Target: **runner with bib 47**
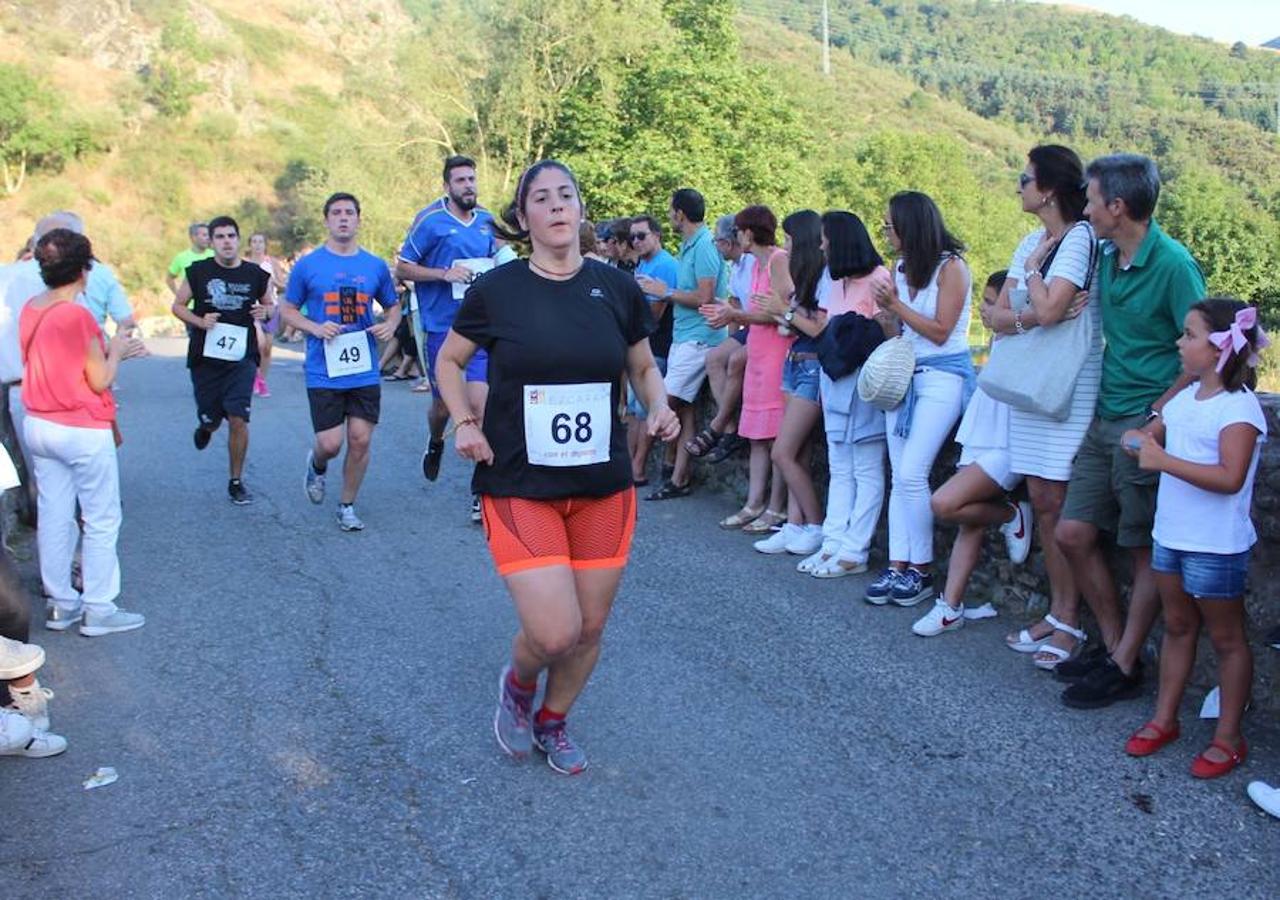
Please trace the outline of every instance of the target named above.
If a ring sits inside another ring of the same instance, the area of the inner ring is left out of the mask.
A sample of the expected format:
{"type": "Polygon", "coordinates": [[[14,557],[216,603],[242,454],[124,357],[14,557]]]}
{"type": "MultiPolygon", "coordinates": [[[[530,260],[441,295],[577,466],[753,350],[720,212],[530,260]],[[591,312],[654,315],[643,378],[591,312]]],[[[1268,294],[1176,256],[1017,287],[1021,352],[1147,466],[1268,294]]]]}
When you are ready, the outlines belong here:
{"type": "Polygon", "coordinates": [[[509,664],[502,669],[494,728],[501,749],[521,759],[536,745],[557,772],[574,775],[587,767],[586,755],[567,734],[565,718],[600,657],[600,640],[628,557],[635,521],[635,494],[625,432],[618,417],[624,372],[649,411],[648,433],[667,442],[680,431],[647,341],[654,327],[643,292],[628,274],[581,256],[578,240],[583,211],[577,184],[568,167],[549,159],[529,167],[517,185],[515,201],[504,216],[512,239],[531,243],[532,255],[483,274],[471,285],[439,354],[435,378],[454,424],[458,454],[477,463],[472,490],[480,496],[488,545],[515,605],[520,624],[509,664]],[[482,425],[468,399],[463,376],[472,357],[483,348],[489,356],[489,394],[482,425]],[[541,672],[547,672],[542,708],[532,711],[541,672]]]}

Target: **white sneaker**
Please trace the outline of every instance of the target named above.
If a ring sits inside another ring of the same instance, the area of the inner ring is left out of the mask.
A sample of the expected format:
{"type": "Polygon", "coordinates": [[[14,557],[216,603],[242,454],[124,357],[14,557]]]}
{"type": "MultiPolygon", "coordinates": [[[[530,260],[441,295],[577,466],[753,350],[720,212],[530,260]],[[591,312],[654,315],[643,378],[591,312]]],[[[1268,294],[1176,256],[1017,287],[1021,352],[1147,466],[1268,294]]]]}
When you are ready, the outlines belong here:
{"type": "Polygon", "coordinates": [[[779,530],[768,537],[753,543],[753,548],[757,551],[765,554],[776,555],[787,552],[787,544],[801,531],[800,526],[790,523],[786,523],[779,530]]]}
{"type": "Polygon", "coordinates": [[[1026,561],[1031,547],[1033,518],[1031,505],[1026,501],[1020,501],[1014,505],[1016,515],[1011,521],[1000,526],[1000,530],[1005,539],[1010,560],[1015,564],[1021,565],[1026,561]]]}
{"type": "Polygon", "coordinates": [[[15,710],[0,707],[0,754],[8,754],[26,745],[32,738],[34,731],[34,727],[30,720],[15,710]]]}
{"type": "Polygon", "coordinates": [[[18,688],[12,685],[8,687],[11,700],[15,708],[32,722],[34,727],[39,730],[46,731],[50,728],[50,721],[48,713],[48,701],[55,696],[52,690],[41,686],[37,680],[25,688],[18,688]]]}
{"type": "Polygon", "coordinates": [[[806,557],[799,562],[796,567],[797,572],[804,574],[811,574],[818,567],[825,563],[834,554],[824,547],[820,547],[817,551],[806,557]]]}
{"type": "Polygon", "coordinates": [[[794,555],[807,556],[822,548],[823,538],[821,526],[814,524],[797,526],[798,530],[785,545],[786,552],[794,555]]]}
{"type": "Polygon", "coordinates": [[[16,641],[0,636],[0,680],[13,680],[30,674],[41,667],[45,660],[45,652],[40,646],[16,641]]]}
{"type": "Polygon", "coordinates": [[[0,709],[0,756],[20,756],[30,758],[41,758],[57,755],[67,750],[67,741],[63,737],[35,728],[26,717],[11,711],[0,709]]]}
{"type": "Polygon", "coordinates": [[[1261,781],[1254,781],[1249,784],[1247,788],[1248,795],[1258,807],[1274,817],[1280,818],[1280,788],[1274,788],[1261,781]]]}
{"type": "Polygon", "coordinates": [[[934,636],[947,632],[957,630],[963,627],[965,623],[963,606],[958,609],[954,609],[942,598],[938,596],[931,610],[913,624],[912,629],[914,634],[925,637],[934,636]]]}
{"type": "Polygon", "coordinates": [[[364,529],[364,524],[355,513],[353,505],[347,504],[339,504],[336,517],[341,530],[345,532],[359,531],[364,529]]]}
{"type": "Polygon", "coordinates": [[[145,617],[140,614],[132,613],[119,609],[104,615],[96,614],[91,611],[86,611],[79,631],[82,636],[91,637],[130,631],[143,627],[145,623],[145,617]]]}

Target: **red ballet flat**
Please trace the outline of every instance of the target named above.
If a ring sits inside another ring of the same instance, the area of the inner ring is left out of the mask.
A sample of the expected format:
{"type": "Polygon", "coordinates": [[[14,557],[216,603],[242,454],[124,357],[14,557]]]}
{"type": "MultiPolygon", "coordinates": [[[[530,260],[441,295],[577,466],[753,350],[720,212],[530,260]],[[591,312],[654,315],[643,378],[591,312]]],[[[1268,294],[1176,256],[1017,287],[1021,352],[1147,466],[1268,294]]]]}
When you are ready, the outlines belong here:
{"type": "Polygon", "coordinates": [[[1125,745],[1125,751],[1128,755],[1136,757],[1143,757],[1153,754],[1168,744],[1180,738],[1180,726],[1177,722],[1168,730],[1163,729],[1154,722],[1148,722],[1129,737],[1125,745]],[[1140,736],[1143,730],[1149,730],[1155,733],[1156,737],[1144,737],[1140,736]]]}
{"type": "Polygon", "coordinates": [[[1237,766],[1244,762],[1247,757],[1247,746],[1243,738],[1238,747],[1234,748],[1222,741],[1216,739],[1211,742],[1209,749],[1216,748],[1228,755],[1228,759],[1224,761],[1215,761],[1207,758],[1204,751],[1194,759],[1191,769],[1191,774],[1195,777],[1203,779],[1217,778],[1227,774],[1237,766]]]}

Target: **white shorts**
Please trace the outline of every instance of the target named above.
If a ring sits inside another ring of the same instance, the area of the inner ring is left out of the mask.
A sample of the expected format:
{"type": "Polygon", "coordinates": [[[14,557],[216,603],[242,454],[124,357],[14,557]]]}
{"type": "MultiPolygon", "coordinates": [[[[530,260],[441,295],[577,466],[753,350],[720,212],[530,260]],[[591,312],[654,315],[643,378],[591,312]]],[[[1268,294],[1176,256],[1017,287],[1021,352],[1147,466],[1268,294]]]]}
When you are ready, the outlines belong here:
{"type": "Polygon", "coordinates": [[[694,341],[672,343],[668,356],[667,370],[664,381],[668,395],[687,402],[694,402],[706,377],[706,355],[712,349],[710,344],[694,341]]]}
{"type": "Polygon", "coordinates": [[[993,481],[1006,491],[1010,491],[1022,481],[1023,476],[1011,471],[1012,460],[1009,451],[1005,449],[976,447],[972,449],[963,445],[958,465],[962,467],[969,464],[976,464],[993,481]]]}

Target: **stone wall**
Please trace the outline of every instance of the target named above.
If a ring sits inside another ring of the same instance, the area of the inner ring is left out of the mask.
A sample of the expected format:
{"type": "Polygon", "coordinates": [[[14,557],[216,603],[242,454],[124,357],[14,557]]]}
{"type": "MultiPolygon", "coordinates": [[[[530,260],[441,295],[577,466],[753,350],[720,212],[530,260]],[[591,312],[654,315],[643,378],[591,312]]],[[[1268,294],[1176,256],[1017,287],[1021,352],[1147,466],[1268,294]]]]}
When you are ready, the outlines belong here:
{"type": "MultiPolygon", "coordinates": [[[[1260,538],[1253,552],[1247,601],[1249,634],[1255,657],[1254,706],[1274,711],[1280,709],[1276,688],[1280,683],[1280,653],[1264,644],[1262,636],[1280,620],[1280,523],[1280,394],[1260,394],[1272,440],[1263,445],[1253,500],[1253,518],[1260,538]]],[[[991,528],[986,544],[984,559],[970,582],[969,598],[974,602],[989,598],[1005,618],[1008,631],[1047,612],[1049,591],[1043,559],[1039,549],[1040,535],[1036,535],[1032,554],[1023,566],[1013,566],[1006,556],[1003,539],[991,528]]],[[[733,496],[740,504],[746,493],[745,463],[735,459],[716,466],[698,465],[695,475],[702,484],[733,496]]],[[[1203,693],[1215,684],[1215,661],[1207,638],[1202,638],[1192,685],[1203,693]]],[[[936,489],[954,473],[960,449],[952,440],[944,448],[931,472],[931,482],[936,489]]],[[[939,522],[934,536],[939,588],[956,529],[939,522]]],[[[820,432],[815,432],[814,474],[821,498],[826,496],[825,445],[820,432]]],[[[873,567],[887,559],[887,503],[876,532],[872,553],[873,567]]],[[[1112,549],[1112,567],[1126,599],[1129,585],[1127,558],[1112,549]]],[[[1159,622],[1148,641],[1147,654],[1153,660],[1159,649],[1160,629],[1159,622]]],[[[1086,610],[1084,627],[1096,638],[1096,628],[1086,610]]],[[[709,403],[704,397],[702,413],[709,411],[709,403]]],[[[726,516],[732,502],[726,502],[726,516]]]]}

